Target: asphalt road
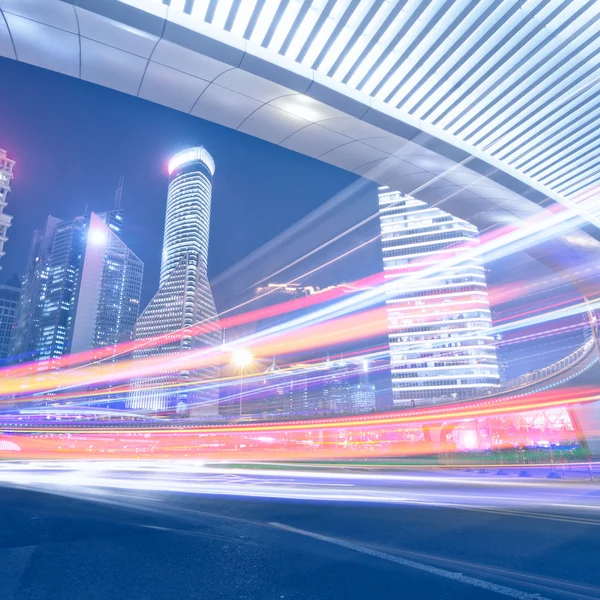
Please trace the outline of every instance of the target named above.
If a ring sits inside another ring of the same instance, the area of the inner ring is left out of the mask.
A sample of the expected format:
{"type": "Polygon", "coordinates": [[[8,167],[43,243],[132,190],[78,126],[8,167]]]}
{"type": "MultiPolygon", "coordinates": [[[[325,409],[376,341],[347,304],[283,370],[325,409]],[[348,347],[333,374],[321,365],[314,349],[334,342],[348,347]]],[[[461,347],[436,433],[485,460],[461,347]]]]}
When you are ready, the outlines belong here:
{"type": "Polygon", "coordinates": [[[0,600],[77,598],[111,600],[264,599],[353,600],[390,598],[413,599],[534,599],[600,598],[600,485],[586,482],[495,480],[489,476],[410,473],[377,481],[359,474],[303,473],[194,473],[191,468],[175,476],[147,469],[139,487],[140,475],[124,470],[117,478],[111,465],[112,484],[105,471],[93,481],[63,469],[52,472],[53,479],[36,479],[36,470],[27,481],[0,475],[6,486],[0,488],[0,600]],[[164,491],[166,480],[204,481],[206,488],[184,491],[164,491]],[[244,487],[252,496],[257,489],[289,491],[275,499],[245,497],[244,487]],[[356,496],[359,489],[378,497],[385,491],[387,500],[367,501],[356,496]],[[305,493],[303,501],[293,500],[301,489],[327,491],[325,495],[305,493]],[[457,497],[471,498],[470,503],[458,502],[457,497]]]}

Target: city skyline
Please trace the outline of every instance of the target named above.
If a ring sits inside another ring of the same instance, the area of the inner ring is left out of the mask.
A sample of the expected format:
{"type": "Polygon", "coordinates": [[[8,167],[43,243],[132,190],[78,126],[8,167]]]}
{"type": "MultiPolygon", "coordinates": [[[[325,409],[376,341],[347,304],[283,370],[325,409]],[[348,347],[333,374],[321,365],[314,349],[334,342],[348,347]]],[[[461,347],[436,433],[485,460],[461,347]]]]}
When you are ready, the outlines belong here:
{"type": "Polygon", "coordinates": [[[188,597],[327,600],[409,598],[556,600],[600,598],[596,553],[600,518],[600,212],[596,198],[600,176],[600,2],[592,0],[0,0],[0,479],[1,600],[84,598],[181,600],[188,597]]]}
{"type": "MultiPolygon", "coordinates": [[[[162,217],[168,177],[168,158],[186,146],[187,139],[193,144],[203,143],[219,152],[219,172],[213,206],[209,277],[242,263],[244,256],[257,248],[263,248],[284,229],[293,227],[299,217],[310,215],[313,207],[318,209],[340,190],[350,189],[355,198],[345,200],[354,221],[377,212],[376,186],[337,169],[228,129],[87,84],[77,91],[95,106],[104,129],[98,149],[79,153],[76,161],[69,162],[55,150],[57,140],[52,138],[52,152],[48,152],[61,166],[68,165],[69,176],[46,186],[52,194],[60,194],[78,181],[81,192],[76,193],[77,202],[58,203],[69,218],[78,213],[72,209],[76,203],[102,213],[112,206],[115,189],[121,189],[121,176],[125,175],[123,203],[128,215],[129,225],[124,238],[140,256],[145,253],[152,258],[146,263],[140,309],[144,307],[160,279],[160,253],[155,239],[162,237],[162,217]],[[125,158],[116,140],[124,141],[125,133],[134,123],[144,142],[152,149],[152,160],[145,162],[146,150],[130,151],[125,158]],[[127,110],[133,100],[138,109],[127,123],[103,113],[102,103],[113,99],[127,110]],[[147,119],[152,115],[157,117],[159,131],[149,130],[140,113],[147,119]],[[248,234],[262,234],[262,238],[250,244],[248,234]],[[113,176],[108,178],[105,162],[112,164],[113,176]],[[100,202],[96,191],[100,188],[104,190],[100,202]],[[236,260],[231,260],[232,249],[236,249],[236,260]],[[161,136],[170,142],[157,144],[161,136]],[[219,270],[212,265],[221,263],[219,270]],[[146,198],[155,200],[148,204],[146,198]]],[[[41,213],[20,199],[36,177],[21,178],[34,164],[18,158],[38,144],[32,143],[27,150],[16,154],[16,178],[10,201],[16,215],[4,263],[24,258],[26,252],[11,251],[11,242],[17,246],[23,241],[17,233],[41,213]]],[[[335,273],[316,274],[317,279],[299,280],[309,285],[326,286],[344,281],[352,281],[381,270],[381,250],[377,242],[350,256],[349,260],[334,263],[335,273]]],[[[51,87],[51,94],[66,96],[73,83],[60,75],[44,72],[39,79],[60,83],[51,87]]],[[[39,132],[43,140],[54,121],[42,117],[33,113],[33,123],[40,122],[39,132]]],[[[376,234],[379,225],[372,219],[358,241],[362,242],[376,234]]],[[[238,301],[239,296],[231,296],[223,303],[223,294],[216,298],[219,311],[238,301]]],[[[30,90],[21,103],[26,108],[37,96],[30,90]]],[[[20,71],[29,67],[8,62],[8,70],[20,71]]],[[[34,127],[23,137],[37,141],[34,127]]],[[[284,282],[294,278],[286,273],[273,281],[284,282]]],[[[252,277],[257,281],[272,273],[267,270],[252,277]]],[[[340,245],[331,247],[329,256],[336,257],[340,245]]],[[[70,110],[69,116],[85,121],[76,111],[70,110]]],[[[575,348],[580,338],[574,335],[569,341],[575,348]]],[[[26,79],[26,87],[41,84],[26,79]]],[[[20,109],[11,104],[10,110],[18,115],[20,109]]],[[[23,141],[15,136],[16,128],[12,134],[23,149],[23,141]]],[[[82,141],[75,136],[76,147],[82,141]]],[[[67,111],[61,104],[64,119],[67,111]]]]}
{"type": "MultiPolygon", "coordinates": [[[[114,210],[105,211],[104,213],[98,213],[104,220],[108,219],[107,224],[114,230],[121,234],[121,224],[117,221],[110,215],[114,215],[118,213],[122,216],[123,209],[119,208],[118,211],[114,210]]],[[[279,286],[288,284],[275,283],[271,283],[271,285],[279,286]]],[[[120,194],[118,189],[117,195],[119,198],[120,203],[120,194]]],[[[578,343],[578,337],[576,340],[574,337],[574,343],[578,343]]],[[[27,357],[27,352],[23,353],[20,353],[27,357]]],[[[457,223],[461,221],[458,219],[454,218],[457,223]]],[[[474,226],[469,226],[472,231],[474,226]]],[[[482,386],[482,389],[490,386],[482,386]]],[[[367,396],[369,395],[369,391],[367,388],[367,396]]],[[[292,286],[297,285],[301,285],[299,284],[291,284],[292,286]]],[[[248,307],[252,310],[252,305],[248,307]]],[[[56,221],[61,221],[57,219],[53,219],[56,221]]],[[[385,256],[385,248],[383,253],[385,256]]],[[[17,319],[17,321],[17,327],[19,324],[17,319]]],[[[381,251],[378,247],[378,251],[381,252],[381,251]]],[[[14,353],[19,354],[19,351],[14,353]]],[[[437,210],[436,208],[431,210],[437,210]]],[[[377,243],[376,246],[380,246],[377,243]]],[[[31,323],[28,324],[31,326],[31,323]]],[[[49,218],[52,219],[52,217],[49,218]]]]}
{"type": "MultiPolygon", "coordinates": [[[[5,256],[1,262],[5,274],[24,274],[32,231],[42,228],[46,215],[68,220],[88,210],[103,212],[111,208],[120,178],[124,174],[122,205],[130,222],[124,239],[145,264],[142,307],[149,301],[159,280],[160,256],[155,240],[162,239],[169,158],[184,148],[203,144],[220,164],[214,201],[209,273],[210,279],[229,268],[359,179],[354,175],[225,127],[90,84],[75,81],[65,76],[0,58],[5,84],[14,91],[0,98],[0,110],[12,118],[0,123],[0,146],[4,145],[17,166],[9,200],[13,222],[5,256]],[[86,105],[96,118],[91,123],[88,111],[80,110],[86,105]],[[69,173],[57,180],[56,172],[69,173]]],[[[368,213],[376,210],[375,185],[370,184],[359,194],[368,213]]],[[[379,258],[378,251],[367,248],[367,260],[371,264],[379,258]]],[[[352,269],[340,278],[350,280],[352,269]]]]}

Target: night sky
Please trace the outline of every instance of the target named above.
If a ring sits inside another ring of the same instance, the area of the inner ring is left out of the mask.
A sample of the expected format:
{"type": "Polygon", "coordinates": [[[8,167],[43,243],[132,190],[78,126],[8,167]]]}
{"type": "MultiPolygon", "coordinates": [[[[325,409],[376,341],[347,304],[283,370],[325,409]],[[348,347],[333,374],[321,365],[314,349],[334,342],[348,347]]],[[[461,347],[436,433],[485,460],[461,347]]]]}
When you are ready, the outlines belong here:
{"type": "MultiPolygon", "coordinates": [[[[282,232],[358,179],[348,172],[219,125],[105,88],[7,59],[0,59],[3,88],[0,98],[0,145],[17,164],[6,212],[14,216],[2,264],[4,277],[16,272],[23,275],[33,230],[42,226],[47,215],[68,219],[84,213],[86,205],[97,212],[111,208],[120,175],[125,176],[122,206],[126,212],[123,239],[145,263],[143,305],[157,289],[168,181],[167,164],[170,156],[187,146],[204,145],[215,158],[216,168],[213,189],[209,275],[213,278],[282,232]]],[[[359,188],[369,213],[376,210],[376,187],[370,183],[359,188]]],[[[375,247],[371,251],[360,275],[380,269],[379,249],[375,247]]],[[[341,280],[350,280],[350,274],[339,274],[341,280]]]]}

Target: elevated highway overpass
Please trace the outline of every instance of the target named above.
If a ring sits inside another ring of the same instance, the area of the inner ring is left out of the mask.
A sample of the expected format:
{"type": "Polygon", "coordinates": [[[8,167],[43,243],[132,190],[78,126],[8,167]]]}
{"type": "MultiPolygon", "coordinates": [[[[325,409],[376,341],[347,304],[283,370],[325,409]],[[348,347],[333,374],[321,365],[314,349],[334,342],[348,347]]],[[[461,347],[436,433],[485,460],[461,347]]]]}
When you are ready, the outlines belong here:
{"type": "MultiPolygon", "coordinates": [[[[406,0],[9,0],[0,0],[0,55],[75,77],[206,119],[328,163],[434,204],[485,229],[533,218],[549,199],[571,207],[600,180],[600,112],[596,103],[600,70],[598,28],[600,5],[593,0],[492,0],[455,2],[406,0]]],[[[600,259],[599,220],[594,203],[578,204],[590,224],[527,250],[531,256],[559,271],[567,264],[600,259]]],[[[337,219],[310,231],[316,245],[349,228],[351,217],[333,205],[337,219]]],[[[587,292],[596,283],[580,280],[580,287],[587,292]]],[[[243,267],[235,272],[245,286],[243,267]]]]}

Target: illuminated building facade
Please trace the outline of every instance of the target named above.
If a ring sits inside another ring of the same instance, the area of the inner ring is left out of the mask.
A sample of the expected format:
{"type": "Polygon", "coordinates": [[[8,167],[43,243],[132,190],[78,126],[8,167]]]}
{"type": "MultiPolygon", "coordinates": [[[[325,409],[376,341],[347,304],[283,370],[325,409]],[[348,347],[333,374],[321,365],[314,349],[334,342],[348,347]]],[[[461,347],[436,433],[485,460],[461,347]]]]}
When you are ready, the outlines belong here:
{"type": "Polygon", "coordinates": [[[142,262],[120,238],[111,225],[111,218],[115,213],[111,211],[97,215],[92,213],[89,219],[85,253],[79,283],[71,346],[72,353],[98,348],[112,348],[116,352],[116,345],[132,340],[135,324],[138,318],[144,266],[142,262]]]}
{"type": "Polygon", "coordinates": [[[21,283],[15,274],[10,280],[0,281],[0,364],[4,364],[9,355],[11,338],[15,323],[16,315],[19,303],[21,288],[21,283]]]}
{"type": "Polygon", "coordinates": [[[381,186],[379,190],[379,206],[385,275],[387,279],[398,279],[387,299],[387,311],[394,406],[401,408],[446,402],[476,396],[499,384],[498,364],[491,330],[492,324],[483,262],[471,251],[479,245],[478,231],[475,226],[434,207],[381,186]],[[445,267],[437,268],[444,259],[455,256],[465,252],[465,259],[445,267]]]}
{"type": "Polygon", "coordinates": [[[5,253],[3,249],[4,245],[8,239],[7,232],[12,220],[12,216],[5,214],[4,211],[7,205],[7,195],[10,190],[10,186],[12,179],[15,162],[9,159],[5,150],[0,149],[0,259],[5,253]]]}
{"type": "Polygon", "coordinates": [[[376,408],[376,391],[374,386],[369,384],[359,384],[351,388],[351,413],[356,414],[374,412],[376,408]]]}
{"type": "Polygon", "coordinates": [[[49,259],[55,227],[62,221],[49,215],[42,230],[35,230],[31,243],[25,275],[22,284],[18,308],[9,351],[10,362],[15,363],[26,362],[36,357],[41,318],[47,291],[49,259]]]}
{"type": "Polygon", "coordinates": [[[354,414],[374,412],[376,408],[376,389],[374,385],[370,384],[369,379],[369,363],[365,360],[362,364],[362,368],[359,377],[359,384],[351,386],[350,390],[351,400],[351,412],[354,414]]]}
{"type": "Polygon", "coordinates": [[[57,359],[66,354],[112,346],[131,339],[139,308],[144,264],[97,214],[63,221],[49,217],[44,231],[35,233],[20,301],[17,321],[11,347],[15,363],[37,358],[36,371],[52,370],[57,359]]]}
{"type": "Polygon", "coordinates": [[[210,366],[185,371],[169,364],[168,356],[176,360],[180,353],[218,345],[223,342],[207,273],[207,269],[212,183],[215,167],[213,159],[202,146],[185,150],[174,156],[169,164],[169,181],[159,289],[137,321],[135,332],[136,341],[170,333],[174,334],[167,343],[150,347],[139,346],[134,353],[135,359],[165,356],[164,370],[150,378],[140,378],[133,381],[129,404],[130,408],[155,412],[175,409],[192,417],[214,416],[218,414],[218,390],[203,382],[218,377],[218,368],[210,366]],[[193,326],[200,326],[201,331],[176,335],[193,326]]]}
{"type": "Polygon", "coordinates": [[[48,279],[36,343],[36,351],[39,371],[52,367],[51,361],[67,353],[69,349],[77,303],[78,284],[86,247],[86,227],[87,221],[85,217],[60,222],[55,228],[47,264],[48,279]]]}
{"type": "Polygon", "coordinates": [[[331,414],[340,413],[345,414],[351,412],[351,397],[349,384],[349,380],[351,373],[351,365],[344,360],[334,361],[327,360],[323,367],[324,369],[321,376],[322,402],[320,409],[325,414],[331,414]]]}

